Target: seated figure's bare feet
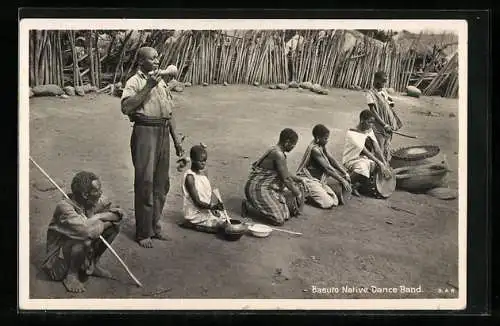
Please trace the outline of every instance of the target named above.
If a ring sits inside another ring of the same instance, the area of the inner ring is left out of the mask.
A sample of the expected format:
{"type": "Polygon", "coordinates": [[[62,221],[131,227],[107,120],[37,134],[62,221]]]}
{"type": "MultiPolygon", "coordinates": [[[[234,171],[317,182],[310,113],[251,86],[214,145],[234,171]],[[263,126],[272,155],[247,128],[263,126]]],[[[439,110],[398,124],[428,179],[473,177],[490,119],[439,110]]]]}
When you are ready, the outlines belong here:
{"type": "Polygon", "coordinates": [[[361,197],[361,196],[358,190],[354,188],[352,190],[352,195],[356,196],[357,197],[361,197]]]}
{"type": "Polygon", "coordinates": [[[338,205],[344,205],[345,203],[344,195],[344,191],[342,189],[337,196],[338,200],[338,205]]]}
{"type": "Polygon", "coordinates": [[[92,274],[93,276],[105,278],[112,278],[112,276],[110,272],[99,265],[97,263],[94,268],[94,270],[92,274]]]}
{"type": "Polygon", "coordinates": [[[152,239],[154,239],[162,241],[171,241],[171,239],[166,233],[160,232],[158,233],[153,236],[152,235],[152,239]]]}
{"type": "Polygon", "coordinates": [[[63,281],[63,283],[66,288],[68,292],[75,293],[81,293],[86,291],[85,287],[83,283],[79,281],[78,275],[71,273],[69,273],[63,281]]]}
{"type": "Polygon", "coordinates": [[[146,248],[153,248],[153,244],[151,238],[148,238],[140,240],[138,242],[141,247],[146,248]]]}
{"type": "Polygon", "coordinates": [[[241,217],[243,217],[244,218],[248,216],[248,209],[247,202],[245,199],[242,201],[241,208],[241,217]]]}

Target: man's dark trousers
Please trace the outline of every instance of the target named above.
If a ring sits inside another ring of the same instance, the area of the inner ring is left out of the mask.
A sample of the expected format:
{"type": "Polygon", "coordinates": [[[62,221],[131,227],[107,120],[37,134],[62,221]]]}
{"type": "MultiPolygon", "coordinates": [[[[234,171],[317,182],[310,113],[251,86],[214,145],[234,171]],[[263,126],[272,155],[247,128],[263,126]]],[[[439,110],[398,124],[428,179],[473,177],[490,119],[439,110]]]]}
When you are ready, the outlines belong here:
{"type": "Polygon", "coordinates": [[[135,194],[134,203],[136,223],[136,240],[138,241],[155,236],[160,233],[161,229],[160,220],[166,197],[170,187],[169,172],[170,150],[170,140],[168,124],[152,126],[140,125],[136,123],[133,128],[131,139],[131,151],[133,164],[135,169],[134,186],[134,190],[135,194]]]}

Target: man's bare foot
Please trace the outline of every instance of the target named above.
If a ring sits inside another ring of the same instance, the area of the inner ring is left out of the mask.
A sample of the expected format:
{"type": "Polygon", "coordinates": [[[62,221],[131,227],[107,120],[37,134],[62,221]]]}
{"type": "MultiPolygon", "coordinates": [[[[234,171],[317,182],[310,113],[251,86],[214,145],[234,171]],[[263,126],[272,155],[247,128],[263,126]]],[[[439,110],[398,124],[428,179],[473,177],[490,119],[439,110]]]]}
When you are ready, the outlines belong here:
{"type": "Polygon", "coordinates": [[[148,248],[153,248],[153,244],[151,238],[148,238],[140,240],[138,242],[141,247],[148,248]]]}
{"type": "Polygon", "coordinates": [[[154,239],[162,241],[169,241],[172,239],[164,233],[158,233],[153,236],[152,235],[152,239],[154,239]]]}
{"type": "Polygon", "coordinates": [[[92,276],[100,277],[105,278],[112,278],[112,276],[110,272],[99,265],[96,264],[93,271],[92,276]]]}
{"type": "Polygon", "coordinates": [[[63,283],[66,288],[68,292],[75,293],[80,293],[85,292],[86,288],[85,290],[84,284],[80,282],[77,275],[73,274],[68,274],[64,280],[63,279],[63,283]]]}

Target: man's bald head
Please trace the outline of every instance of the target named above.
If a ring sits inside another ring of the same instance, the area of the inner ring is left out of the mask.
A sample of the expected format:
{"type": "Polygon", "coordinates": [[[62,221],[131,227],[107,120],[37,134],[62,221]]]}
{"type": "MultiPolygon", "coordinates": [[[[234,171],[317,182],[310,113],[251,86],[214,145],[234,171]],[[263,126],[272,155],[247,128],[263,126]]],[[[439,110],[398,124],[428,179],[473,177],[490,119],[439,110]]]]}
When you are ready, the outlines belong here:
{"type": "Polygon", "coordinates": [[[159,64],[158,57],[158,53],[155,48],[149,47],[141,47],[138,52],[137,59],[139,64],[141,68],[144,72],[148,72],[152,70],[157,69],[159,64]]]}
{"type": "Polygon", "coordinates": [[[141,47],[138,51],[138,61],[140,62],[146,58],[148,58],[157,54],[157,50],[151,47],[141,47]]]}

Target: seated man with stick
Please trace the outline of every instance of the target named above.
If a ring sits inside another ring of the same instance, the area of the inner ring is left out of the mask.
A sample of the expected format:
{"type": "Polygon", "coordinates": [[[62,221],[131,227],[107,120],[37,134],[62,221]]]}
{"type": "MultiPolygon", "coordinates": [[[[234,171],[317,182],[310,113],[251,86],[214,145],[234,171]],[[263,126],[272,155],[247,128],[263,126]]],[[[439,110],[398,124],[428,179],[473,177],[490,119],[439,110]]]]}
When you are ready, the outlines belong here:
{"type": "Polygon", "coordinates": [[[227,220],[220,213],[225,208],[215,194],[216,189],[212,189],[210,182],[206,174],[205,169],[207,158],[207,152],[205,146],[201,144],[192,147],[190,151],[191,168],[184,173],[182,188],[183,192],[183,209],[185,222],[181,226],[193,228],[200,231],[211,232],[216,232],[218,228],[224,224],[227,220]]]}
{"type": "Polygon", "coordinates": [[[53,281],[62,281],[68,292],[85,292],[84,283],[90,275],[110,278],[111,274],[97,263],[107,248],[99,238],[101,235],[109,244],[115,239],[119,232],[120,221],[125,217],[126,213],[120,208],[113,206],[102,194],[100,179],[92,172],[82,171],[75,175],[71,184],[71,194],[57,204],[47,232],[47,255],[41,267],[53,281]]]}
{"type": "Polygon", "coordinates": [[[312,132],[314,139],[307,148],[297,170],[297,175],[303,178],[308,191],[308,195],[307,200],[320,208],[327,209],[344,203],[342,194],[343,190],[351,192],[350,177],[348,173],[334,158],[327,150],[326,147],[330,133],[329,129],[322,124],[318,124],[313,128],[312,132]],[[337,190],[338,194],[333,189],[337,190]]]}
{"type": "Polygon", "coordinates": [[[296,132],[290,128],[286,128],[281,131],[278,144],[267,150],[261,157],[261,158],[252,164],[251,171],[245,187],[246,200],[242,202],[242,217],[247,215],[249,208],[253,208],[262,216],[266,218],[274,225],[280,226],[292,216],[298,216],[303,206],[306,190],[305,186],[301,178],[295,176],[288,171],[286,159],[286,153],[291,151],[296,145],[298,140],[298,136],[296,132]]]}
{"type": "Polygon", "coordinates": [[[372,129],[374,118],[371,110],[364,110],[360,113],[359,122],[356,128],[348,130],[346,134],[343,156],[342,161],[344,165],[351,174],[352,186],[352,191],[353,195],[359,196],[359,188],[367,184],[377,165],[385,175],[389,166],[378,144],[377,139],[372,129]]]}

